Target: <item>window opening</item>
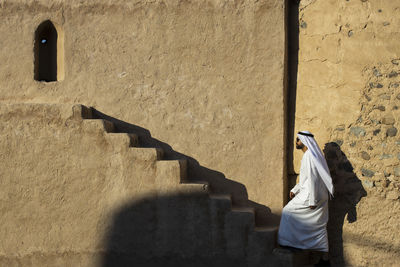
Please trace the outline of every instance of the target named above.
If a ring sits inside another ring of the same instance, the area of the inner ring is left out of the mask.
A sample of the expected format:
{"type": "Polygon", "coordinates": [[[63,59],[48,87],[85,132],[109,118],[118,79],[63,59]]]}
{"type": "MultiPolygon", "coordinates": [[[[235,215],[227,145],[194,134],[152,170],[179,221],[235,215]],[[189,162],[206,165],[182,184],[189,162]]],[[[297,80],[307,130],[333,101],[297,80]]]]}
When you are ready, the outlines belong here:
{"type": "Polygon", "coordinates": [[[49,82],[53,81],[57,81],[57,61],[58,35],[57,31],[55,27],[51,21],[47,20],[39,25],[35,33],[35,46],[34,50],[35,54],[35,80],[49,82]]]}

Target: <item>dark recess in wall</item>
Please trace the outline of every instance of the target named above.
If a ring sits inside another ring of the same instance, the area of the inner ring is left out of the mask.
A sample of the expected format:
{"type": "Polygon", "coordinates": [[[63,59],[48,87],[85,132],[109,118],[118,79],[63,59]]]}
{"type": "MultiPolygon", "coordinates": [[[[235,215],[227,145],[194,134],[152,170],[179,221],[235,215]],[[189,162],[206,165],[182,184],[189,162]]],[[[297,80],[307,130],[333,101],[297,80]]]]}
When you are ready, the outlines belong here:
{"type": "Polygon", "coordinates": [[[287,87],[287,116],[286,120],[287,124],[287,144],[286,149],[287,161],[288,191],[295,185],[297,176],[294,170],[293,161],[294,142],[295,136],[294,130],[295,124],[296,98],[298,66],[299,35],[299,0],[290,0],[286,2],[288,6],[287,17],[287,41],[288,45],[287,50],[287,78],[288,82],[287,87]]]}
{"type": "Polygon", "coordinates": [[[40,24],[35,32],[34,55],[35,60],[34,65],[34,76],[35,80],[49,82],[53,81],[57,81],[57,41],[58,35],[56,29],[51,21],[47,20],[40,24]]]}

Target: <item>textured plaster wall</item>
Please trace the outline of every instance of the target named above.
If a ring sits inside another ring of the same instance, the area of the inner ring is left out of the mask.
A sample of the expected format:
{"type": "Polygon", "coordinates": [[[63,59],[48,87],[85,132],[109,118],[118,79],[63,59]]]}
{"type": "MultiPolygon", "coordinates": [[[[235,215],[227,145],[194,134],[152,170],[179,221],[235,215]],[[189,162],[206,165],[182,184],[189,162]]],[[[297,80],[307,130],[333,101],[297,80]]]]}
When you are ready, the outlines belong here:
{"type": "MultiPolygon", "coordinates": [[[[104,267],[135,266],[264,266],[282,266],[280,260],[272,255],[276,239],[276,228],[255,229],[254,213],[243,209],[233,210],[230,196],[209,196],[207,184],[180,183],[186,169],[174,160],[160,160],[155,148],[131,147],[127,133],[109,133],[104,131],[104,126],[100,120],[82,120],[77,112],[71,113],[71,105],[47,104],[0,104],[0,202],[1,217],[0,240],[0,266],[100,266],[104,267]]],[[[137,140],[132,137],[131,144],[138,144],[137,140]]]]}
{"type": "Polygon", "coordinates": [[[155,190],[154,169],[150,163],[137,163],[127,156],[127,150],[119,151],[99,128],[85,127],[82,122],[71,119],[71,106],[39,105],[0,105],[1,149],[1,165],[0,172],[1,182],[0,203],[2,226],[0,230],[1,241],[0,258],[0,266],[90,266],[99,262],[99,256],[105,249],[104,236],[112,224],[112,213],[126,203],[146,197],[152,196],[155,190]]]}
{"type": "MultiPolygon", "coordinates": [[[[332,259],[335,265],[366,266],[396,266],[400,259],[399,248],[400,240],[398,236],[400,204],[399,196],[400,180],[400,133],[400,107],[399,66],[400,50],[398,29],[400,25],[400,5],[397,1],[347,0],[304,0],[300,2],[299,23],[300,27],[299,46],[299,66],[297,92],[295,131],[307,129],[314,133],[319,144],[326,154],[336,188],[336,197],[330,203],[330,220],[328,229],[332,259]]],[[[301,153],[296,150],[294,164],[298,171],[301,153]]]]}
{"type": "Polygon", "coordinates": [[[154,137],[170,145],[177,151],[194,158],[203,166],[221,173],[230,179],[245,185],[250,199],[278,211],[282,208],[284,189],[284,109],[284,63],[285,41],[284,1],[271,0],[251,1],[228,1],[218,0],[196,1],[66,1],[7,1],[1,1],[0,18],[0,44],[2,48],[0,55],[0,101],[6,103],[28,102],[55,103],[79,103],[95,107],[113,117],[148,129],[154,137]],[[64,79],[58,82],[46,83],[34,81],[33,76],[34,65],[33,50],[34,33],[38,25],[49,18],[63,33],[64,79]]]}

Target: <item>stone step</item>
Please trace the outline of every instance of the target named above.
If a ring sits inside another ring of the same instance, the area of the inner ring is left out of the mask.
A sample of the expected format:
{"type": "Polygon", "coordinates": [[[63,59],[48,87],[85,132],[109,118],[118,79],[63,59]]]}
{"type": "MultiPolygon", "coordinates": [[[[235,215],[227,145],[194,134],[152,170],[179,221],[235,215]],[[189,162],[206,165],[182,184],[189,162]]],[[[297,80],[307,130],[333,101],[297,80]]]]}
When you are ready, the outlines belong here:
{"type": "Polygon", "coordinates": [[[134,147],[130,147],[128,150],[128,156],[130,160],[147,161],[152,161],[156,162],[156,161],[161,159],[163,155],[163,150],[160,148],[150,148],[134,147]]]}
{"type": "Polygon", "coordinates": [[[271,254],[276,246],[278,227],[256,227],[249,235],[247,250],[247,258],[249,266],[255,266],[259,264],[264,261],[265,261],[266,255],[271,254]]]}
{"type": "MultiPolygon", "coordinates": [[[[250,266],[258,264],[264,260],[267,254],[271,254],[276,245],[277,227],[255,227],[255,212],[254,208],[244,207],[232,207],[232,199],[230,195],[222,194],[210,194],[208,204],[209,206],[212,226],[211,231],[212,253],[223,254],[225,249],[227,254],[234,258],[244,258],[247,254],[247,261],[250,266]]],[[[175,188],[175,191],[186,196],[203,194],[208,195],[210,190],[208,182],[183,183],[187,177],[187,160],[161,160],[163,153],[162,149],[156,148],[138,148],[138,138],[135,134],[121,133],[114,133],[115,129],[114,124],[109,121],[101,119],[93,119],[92,109],[81,105],[75,105],[73,108],[73,116],[78,119],[83,119],[84,126],[88,131],[101,132],[106,132],[105,138],[116,148],[121,149],[128,148],[129,154],[134,160],[147,161],[154,161],[156,165],[156,172],[157,180],[161,187],[170,188],[175,188]]],[[[284,257],[284,262],[293,263],[293,257],[284,257]]],[[[282,256],[275,254],[273,255],[282,260],[282,256]]]]}
{"type": "Polygon", "coordinates": [[[93,118],[92,109],[80,104],[76,104],[78,105],[74,105],[72,108],[73,117],[76,119],[91,119],[93,118]]]}
{"type": "Polygon", "coordinates": [[[199,183],[197,184],[179,184],[173,188],[169,187],[161,188],[157,191],[157,227],[156,231],[155,244],[159,249],[157,253],[162,257],[169,257],[178,253],[182,255],[187,255],[187,257],[208,257],[213,250],[210,246],[211,240],[211,236],[209,227],[210,223],[209,212],[209,197],[207,191],[207,183],[199,183]]]}
{"type": "Polygon", "coordinates": [[[196,183],[180,183],[178,189],[179,193],[188,194],[194,194],[192,195],[199,194],[203,194],[208,195],[209,191],[209,186],[208,182],[198,182],[196,183]]]}
{"type": "Polygon", "coordinates": [[[321,258],[322,258],[323,252],[317,251],[298,250],[294,249],[289,249],[280,247],[276,247],[278,248],[273,249],[273,255],[278,259],[281,264],[280,266],[294,267],[303,266],[313,266],[318,263],[321,258]]]}
{"type": "Polygon", "coordinates": [[[224,235],[225,219],[226,213],[231,212],[232,206],[232,202],[231,195],[223,194],[210,194],[209,199],[209,205],[211,220],[211,233],[212,247],[212,251],[216,256],[225,254],[225,248],[226,244],[224,235]]]}
{"type": "Polygon", "coordinates": [[[187,160],[183,159],[181,160],[163,160],[157,161],[156,165],[157,171],[157,177],[158,181],[164,185],[170,185],[175,186],[185,180],[187,175],[187,160]]]}
{"type": "Polygon", "coordinates": [[[107,133],[105,136],[106,140],[111,144],[112,144],[114,148],[121,149],[132,147],[137,147],[138,145],[138,136],[134,134],[122,133],[107,133]]]}
{"type": "Polygon", "coordinates": [[[228,209],[230,211],[232,208],[232,199],[231,195],[227,194],[210,194],[210,199],[211,203],[215,204],[216,207],[224,209],[228,209]]]}
{"type": "Polygon", "coordinates": [[[249,235],[254,229],[255,223],[255,219],[254,208],[240,207],[233,207],[231,211],[226,214],[225,219],[225,223],[224,232],[226,243],[226,252],[230,257],[239,259],[245,257],[248,244],[249,240],[249,235]]]}
{"type": "Polygon", "coordinates": [[[232,212],[239,213],[248,213],[253,215],[253,216],[255,215],[255,211],[254,208],[248,207],[238,207],[236,206],[232,208],[232,212]]]}
{"type": "Polygon", "coordinates": [[[254,231],[261,234],[272,234],[276,236],[279,229],[279,227],[277,226],[267,226],[265,227],[263,226],[259,227],[255,227],[254,231]]]}
{"type": "MultiPolygon", "coordinates": [[[[150,165],[155,163],[157,187],[161,188],[160,192],[183,194],[176,198],[172,198],[167,201],[162,198],[158,203],[161,212],[169,210],[162,207],[177,206],[176,214],[161,214],[166,226],[170,225],[168,222],[176,217],[182,216],[188,209],[188,205],[193,205],[193,211],[184,216],[198,216],[197,227],[189,227],[185,230],[192,241],[197,234],[201,236],[209,235],[213,246],[209,248],[209,242],[205,242],[204,249],[217,255],[222,255],[226,252],[230,257],[242,259],[246,256],[249,266],[256,266],[265,259],[267,255],[271,255],[276,245],[277,227],[255,227],[255,208],[243,207],[232,207],[232,199],[230,195],[224,194],[210,194],[210,187],[208,182],[187,182],[187,160],[160,160],[163,155],[163,150],[158,148],[143,148],[137,147],[139,142],[137,134],[115,133],[115,127],[112,122],[101,119],[93,119],[93,109],[82,105],[75,105],[72,109],[74,118],[83,120],[83,127],[90,132],[100,132],[105,133],[105,138],[116,150],[127,149],[128,160],[148,161],[150,165]],[[203,231],[198,231],[201,226],[210,223],[211,218],[211,233],[205,226],[203,231]],[[187,197],[184,201],[178,197],[187,197]],[[197,213],[202,214],[200,217],[197,213]]],[[[183,230],[172,227],[168,236],[159,236],[159,238],[169,243],[183,230]]],[[[295,256],[283,256],[275,252],[273,256],[286,263],[293,263],[295,256]]],[[[190,249],[187,240],[180,242],[186,246],[189,252],[195,248],[190,249]]]]}
{"type": "Polygon", "coordinates": [[[88,132],[105,132],[109,133],[114,132],[114,124],[111,122],[106,120],[100,119],[87,119],[83,120],[83,125],[84,129],[88,132]]]}

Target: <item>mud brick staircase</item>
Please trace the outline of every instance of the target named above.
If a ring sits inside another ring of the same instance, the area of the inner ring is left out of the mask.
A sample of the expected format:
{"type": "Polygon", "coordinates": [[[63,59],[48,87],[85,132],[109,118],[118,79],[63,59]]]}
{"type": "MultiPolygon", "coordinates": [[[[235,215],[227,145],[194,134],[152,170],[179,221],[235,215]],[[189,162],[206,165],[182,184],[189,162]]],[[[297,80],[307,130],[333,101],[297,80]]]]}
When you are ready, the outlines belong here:
{"type": "Polygon", "coordinates": [[[278,227],[271,226],[265,227],[255,225],[255,212],[254,208],[246,207],[235,207],[232,202],[230,195],[218,194],[213,194],[211,186],[206,182],[198,181],[194,182],[187,178],[187,162],[185,159],[173,160],[163,160],[163,150],[159,148],[140,147],[140,137],[131,133],[126,133],[116,132],[116,128],[113,123],[107,120],[96,118],[92,109],[81,105],[75,105],[73,108],[73,117],[76,119],[82,119],[85,127],[91,130],[104,131],[106,139],[110,141],[116,146],[125,146],[129,147],[129,153],[133,159],[139,160],[154,161],[156,168],[156,179],[158,182],[157,192],[162,193],[168,193],[169,191],[193,194],[203,194],[208,198],[211,220],[214,225],[212,229],[213,241],[213,250],[224,250],[229,257],[236,258],[246,258],[248,266],[269,266],[281,266],[279,259],[273,255],[273,251],[276,246],[276,239],[278,227]],[[218,238],[224,239],[225,247],[218,247],[219,242],[218,238]],[[223,233],[222,235],[218,233],[222,229],[223,233]]]}

